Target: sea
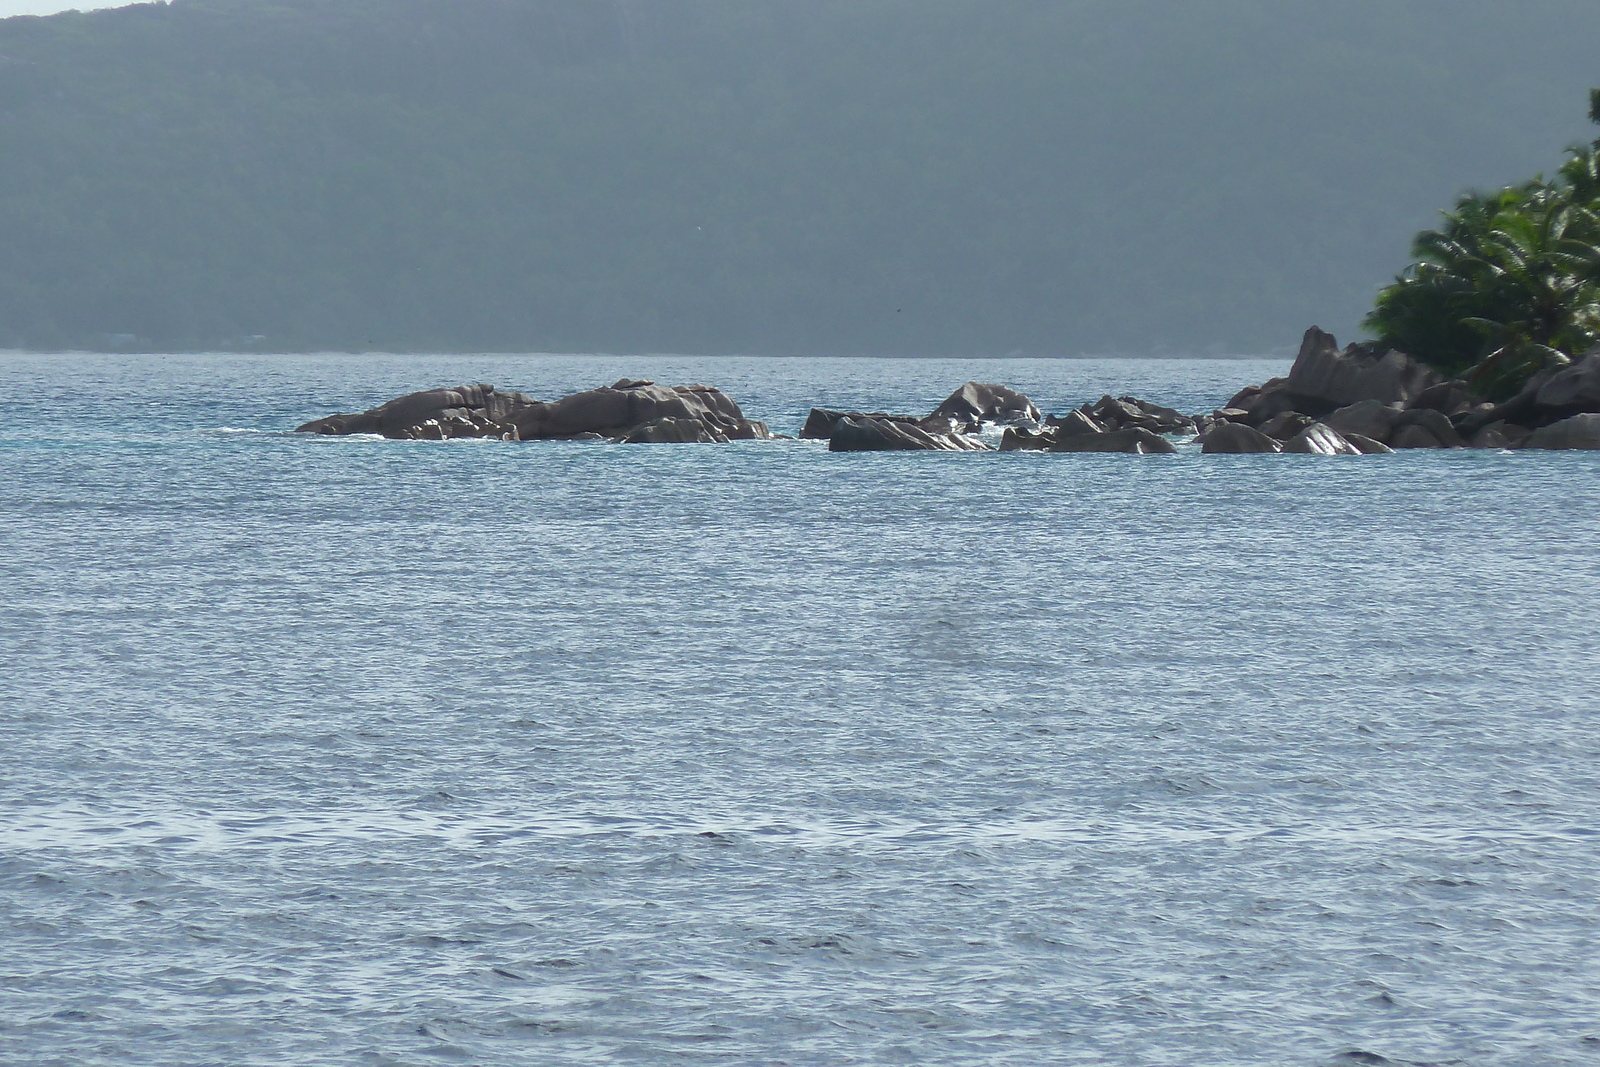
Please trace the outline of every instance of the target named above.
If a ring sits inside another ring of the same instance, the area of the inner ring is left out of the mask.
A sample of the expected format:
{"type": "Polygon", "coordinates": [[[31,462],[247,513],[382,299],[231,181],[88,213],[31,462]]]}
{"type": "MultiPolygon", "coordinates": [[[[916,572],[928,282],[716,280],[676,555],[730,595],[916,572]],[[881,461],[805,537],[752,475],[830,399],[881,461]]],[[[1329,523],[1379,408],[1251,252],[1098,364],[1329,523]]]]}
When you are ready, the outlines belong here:
{"type": "Polygon", "coordinates": [[[30,1067],[400,1065],[1364,1065],[1600,1065],[1600,454],[1449,451],[1362,457],[940,453],[834,454],[808,440],[650,446],[307,437],[295,425],[418,389],[479,381],[549,399],[625,377],[717,385],[779,433],[795,434],[812,405],[924,413],[968,379],[1009,384],[1056,413],[1111,392],[1202,412],[1287,367],[1284,359],[828,359],[655,356],[9,355],[0,366],[0,1062],[30,1067]]]}

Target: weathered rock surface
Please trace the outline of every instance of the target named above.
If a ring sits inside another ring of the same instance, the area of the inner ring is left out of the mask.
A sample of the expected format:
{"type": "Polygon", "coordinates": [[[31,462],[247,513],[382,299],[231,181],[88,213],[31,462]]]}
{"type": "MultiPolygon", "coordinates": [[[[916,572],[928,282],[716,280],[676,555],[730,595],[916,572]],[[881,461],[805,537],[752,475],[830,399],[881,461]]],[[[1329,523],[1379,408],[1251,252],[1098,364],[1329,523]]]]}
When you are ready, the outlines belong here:
{"type": "Polygon", "coordinates": [[[1543,370],[1534,375],[1515,396],[1497,405],[1475,408],[1456,417],[1455,424],[1461,433],[1475,441],[1479,432],[1499,422],[1535,430],[1581,414],[1600,413],[1600,349],[1595,349],[1567,368],[1543,370]]]}
{"type": "Polygon", "coordinates": [[[1370,345],[1355,344],[1341,351],[1332,336],[1314,327],[1307,332],[1289,375],[1239,391],[1217,415],[1258,427],[1286,413],[1295,412],[1319,419],[1337,410],[1364,401],[1403,405],[1440,383],[1438,373],[1402,352],[1380,350],[1370,345]]]}
{"type": "Polygon", "coordinates": [[[1471,439],[1470,448],[1513,449],[1520,447],[1532,433],[1529,429],[1506,422],[1502,420],[1491,424],[1476,432],[1471,439]]]}
{"type": "Polygon", "coordinates": [[[1322,420],[1328,426],[1347,436],[1352,433],[1361,435],[1377,441],[1387,441],[1402,410],[1399,405],[1386,403],[1376,399],[1368,399],[1337,409],[1322,420]]]}
{"type": "Polygon", "coordinates": [[[959,388],[930,414],[929,419],[947,419],[954,431],[966,433],[978,433],[984,423],[1002,425],[1040,421],[1040,412],[1027,396],[1002,385],[969,381],[959,388]]]}
{"type": "Polygon", "coordinates": [[[1527,449],[1575,450],[1600,450],[1600,413],[1582,413],[1536,429],[1519,447],[1527,449]]]}
{"type": "Polygon", "coordinates": [[[1439,383],[1424,390],[1405,405],[1408,409],[1432,409],[1450,418],[1468,411],[1484,403],[1484,398],[1476,394],[1465,381],[1455,379],[1439,383]]]}
{"type": "Polygon", "coordinates": [[[1448,417],[1436,410],[1425,408],[1403,410],[1397,417],[1388,442],[1394,449],[1419,448],[1465,448],[1465,442],[1448,417]]]}
{"type": "Polygon", "coordinates": [[[1014,451],[1047,451],[1057,438],[1052,432],[1021,427],[1009,427],[1004,432],[999,450],[1007,452],[1014,451]]]}
{"type": "Polygon", "coordinates": [[[1289,441],[1317,422],[1312,417],[1298,412],[1289,411],[1275,416],[1258,427],[1261,432],[1279,441],[1289,441]]]}
{"type": "MultiPolygon", "coordinates": [[[[812,408],[799,434],[800,439],[829,440],[841,418],[849,418],[859,420],[866,419],[895,421],[918,427],[924,421],[918,417],[889,414],[880,412],[864,412],[817,408],[812,408]]],[[[949,423],[943,422],[936,428],[947,429],[949,423]]]]}
{"type": "Polygon", "coordinates": [[[1364,455],[1385,454],[1393,454],[1394,449],[1380,441],[1355,433],[1342,434],[1348,442],[1364,455]]]}
{"type": "Polygon", "coordinates": [[[1088,453],[1171,454],[1178,451],[1172,442],[1158,433],[1142,427],[1134,426],[1100,433],[1078,434],[1059,438],[1049,447],[1049,451],[1059,453],[1088,453]]]}
{"type": "Polygon", "coordinates": [[[1210,427],[1200,439],[1204,454],[1279,453],[1284,449],[1281,443],[1252,427],[1231,421],[1219,421],[1210,427]]]}
{"type": "Polygon", "coordinates": [[[1052,416],[1046,420],[1046,432],[1057,439],[1073,436],[1105,433],[1107,428],[1082,410],[1073,410],[1062,416],[1052,416]]]}
{"type": "Polygon", "coordinates": [[[1289,453],[1327,455],[1358,455],[1363,454],[1360,449],[1336,431],[1321,423],[1313,423],[1302,430],[1284,444],[1283,451],[1289,453]]]}
{"type": "Polygon", "coordinates": [[[459,437],[490,437],[517,440],[518,432],[510,417],[514,411],[536,402],[524,394],[496,392],[492,385],[482,383],[406,394],[359,414],[339,414],[311,421],[297,428],[297,432],[331,435],[378,434],[391,439],[441,439],[459,437]]]}
{"type": "Polygon", "coordinates": [[[1535,403],[1553,413],[1575,409],[1574,414],[1600,411],[1600,349],[1590,353],[1571,366],[1558,371],[1539,387],[1535,396],[1535,403]]]}
{"type": "Polygon", "coordinates": [[[1038,429],[1019,427],[1008,428],[1000,446],[1003,451],[1034,450],[1060,453],[1117,452],[1136,454],[1171,454],[1177,448],[1162,434],[1194,431],[1195,421],[1175,410],[1129,396],[1115,397],[1107,396],[1060,416],[1052,415],[1038,429]]]}
{"type": "Polygon", "coordinates": [[[1309,404],[1322,406],[1325,412],[1366,399],[1405,403],[1441,381],[1436,371],[1398,351],[1381,351],[1369,345],[1352,345],[1341,351],[1332,335],[1313,327],[1304,337],[1301,349],[1285,383],[1286,391],[1309,404]]]}
{"type": "MultiPolygon", "coordinates": [[[[1040,412],[1025,395],[1000,385],[968,381],[926,417],[818,408],[811,409],[800,438],[831,441],[842,430],[848,436],[844,445],[834,451],[848,451],[917,448],[927,450],[927,441],[941,442],[938,449],[987,450],[987,446],[963,436],[979,432],[985,424],[1029,426],[1038,424],[1040,412]],[[945,440],[953,436],[963,438],[959,444],[945,440]],[[893,424],[896,429],[879,424],[893,424]],[[865,447],[877,441],[876,447],[865,447]]],[[[1016,438],[1012,448],[1020,447],[1024,438],[1016,438]]]]}
{"type": "MultiPolygon", "coordinates": [[[[1082,405],[1076,412],[1089,418],[1093,424],[1107,431],[1137,427],[1159,434],[1176,433],[1194,433],[1195,427],[1193,419],[1171,408],[1130,396],[1114,397],[1107,395],[1090,404],[1082,405]]],[[[1068,416],[1046,420],[1046,425],[1057,424],[1072,417],[1070,412],[1068,416]]]]}
{"type": "Polygon", "coordinates": [[[551,403],[541,403],[524,394],[497,392],[492,385],[481,384],[407,394],[361,414],[332,416],[303,424],[296,432],[336,435],[374,433],[397,439],[443,439],[459,437],[493,437],[508,440],[561,439],[607,437],[619,440],[669,440],[722,441],[770,437],[765,424],[745,419],[737,404],[718,389],[701,385],[663,387],[650,382],[624,379],[608,387],[577,393],[551,403]],[[645,427],[666,423],[640,436],[645,427]]]}
{"type": "Polygon", "coordinates": [[[988,446],[961,434],[930,432],[909,421],[889,418],[855,417],[846,415],[837,421],[829,438],[829,452],[894,451],[988,451],[988,446]]]}
{"type": "MultiPolygon", "coordinates": [[[[1197,421],[1205,451],[1263,450],[1259,440],[1222,427],[1231,424],[1253,428],[1278,441],[1294,441],[1316,421],[1368,455],[1382,446],[1392,449],[1587,447],[1588,424],[1568,421],[1580,415],[1600,414],[1600,347],[1569,367],[1540,371],[1512,398],[1496,405],[1475,392],[1469,381],[1444,378],[1406,354],[1360,343],[1341,350],[1332,336],[1314,327],[1306,335],[1289,375],[1240,390],[1223,408],[1197,421]],[[1544,435],[1536,431],[1559,424],[1564,428],[1544,435]]],[[[1328,444],[1320,434],[1316,445],[1304,440],[1295,450],[1328,444]]]]}
{"type": "Polygon", "coordinates": [[[509,417],[523,440],[572,438],[581,434],[599,434],[617,439],[626,438],[636,429],[664,419],[691,419],[699,421],[711,435],[727,440],[770,437],[765,424],[745,419],[738,405],[718,389],[702,385],[667,387],[648,381],[623,380],[607,387],[576,393],[551,403],[536,403],[514,410],[509,417]]]}
{"type": "Polygon", "coordinates": [[[630,444],[725,443],[730,439],[698,418],[675,418],[669,417],[656,420],[633,429],[619,439],[620,443],[630,444]]]}

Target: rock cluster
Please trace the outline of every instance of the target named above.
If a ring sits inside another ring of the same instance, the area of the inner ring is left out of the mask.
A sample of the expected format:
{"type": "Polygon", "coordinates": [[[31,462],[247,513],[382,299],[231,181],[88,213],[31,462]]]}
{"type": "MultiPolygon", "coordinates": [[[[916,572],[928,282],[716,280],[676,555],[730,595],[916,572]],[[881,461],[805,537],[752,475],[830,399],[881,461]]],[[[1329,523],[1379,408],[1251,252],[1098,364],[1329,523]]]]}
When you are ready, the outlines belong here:
{"type": "Polygon", "coordinates": [[[1332,336],[1314,327],[1306,335],[1289,376],[1244,389],[1212,415],[1199,417],[1204,452],[1324,451],[1342,441],[1363,453],[1401,449],[1496,448],[1600,448],[1600,420],[1584,418],[1600,411],[1600,349],[1568,368],[1537,374],[1517,396],[1499,405],[1487,401],[1462,380],[1449,380],[1403,353],[1360,343],[1340,350],[1332,336]]]}
{"type": "Polygon", "coordinates": [[[1001,385],[967,382],[928,415],[923,417],[812,408],[799,437],[829,441],[829,451],[981,451],[990,448],[974,437],[985,425],[1038,424],[1040,412],[1026,396],[1001,385]]]}
{"type": "MultiPolygon", "coordinates": [[[[1028,397],[1004,386],[968,381],[926,416],[813,408],[799,436],[828,442],[829,451],[988,451],[977,435],[987,426],[1004,427],[1001,451],[1174,453],[1173,435],[1195,435],[1203,453],[1385,454],[1399,449],[1503,448],[1600,450],[1600,347],[1565,369],[1540,372],[1512,399],[1492,404],[1462,380],[1448,380],[1406,354],[1360,343],[1341,350],[1331,335],[1312,327],[1288,375],[1245,388],[1213,413],[1193,416],[1131,396],[1106,396],[1064,414],[1044,418],[1028,397]]],[[[410,393],[362,413],[333,415],[307,423],[296,432],[337,435],[374,434],[397,439],[497,438],[502,440],[605,439],[621,443],[713,443],[772,437],[764,423],[746,419],[738,404],[720,390],[702,385],[664,387],[649,381],[625,379],[550,402],[480,384],[410,393]]]]}
{"type": "Polygon", "coordinates": [[[1000,445],[1003,451],[1095,452],[1120,452],[1142,454],[1175,453],[1175,447],[1164,434],[1192,434],[1196,428],[1195,420],[1175,410],[1129,396],[1115,398],[1108,395],[1095,402],[1085,404],[1063,416],[1050,416],[1036,429],[1018,427],[1007,430],[1000,445]]]}
{"type": "Polygon", "coordinates": [[[407,394],[360,414],[331,416],[301,425],[296,431],[328,435],[377,434],[393,439],[495,438],[509,441],[551,439],[608,439],[624,443],[715,443],[772,436],[762,422],[746,419],[737,404],[720,390],[702,385],[663,387],[649,381],[623,379],[610,386],[579,392],[547,404],[523,394],[497,392],[492,385],[479,384],[407,394]]]}

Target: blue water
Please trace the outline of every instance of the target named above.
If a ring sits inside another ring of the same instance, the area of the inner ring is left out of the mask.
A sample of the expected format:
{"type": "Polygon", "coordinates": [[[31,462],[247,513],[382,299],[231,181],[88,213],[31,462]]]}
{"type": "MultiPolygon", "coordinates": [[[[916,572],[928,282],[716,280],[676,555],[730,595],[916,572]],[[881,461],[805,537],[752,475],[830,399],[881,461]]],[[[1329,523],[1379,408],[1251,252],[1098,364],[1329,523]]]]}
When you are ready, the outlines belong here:
{"type": "Polygon", "coordinates": [[[0,1061],[14,1065],[986,1064],[1600,1064],[1600,749],[1595,690],[1600,609],[1600,455],[1466,452],[1367,457],[829,453],[812,441],[683,446],[302,439],[284,430],[417,388],[481,380],[548,398],[625,376],[719,384],[777,430],[794,432],[812,404],[925,411],[968,377],[1006,382],[1056,411],[1112,390],[1201,411],[1284,367],[1275,361],[877,361],[571,357],[0,357],[0,1061]]]}

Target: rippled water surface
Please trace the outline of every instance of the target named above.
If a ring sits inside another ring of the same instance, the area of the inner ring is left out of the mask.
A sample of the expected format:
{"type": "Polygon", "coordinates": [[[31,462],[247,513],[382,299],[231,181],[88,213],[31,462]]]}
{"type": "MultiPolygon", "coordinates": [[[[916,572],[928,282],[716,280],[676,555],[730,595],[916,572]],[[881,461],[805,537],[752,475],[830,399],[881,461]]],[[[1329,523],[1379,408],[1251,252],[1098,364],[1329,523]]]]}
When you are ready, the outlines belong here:
{"type": "Polygon", "coordinates": [[[1600,738],[1595,715],[1600,596],[1600,458],[1593,454],[1423,453],[1354,458],[830,453],[808,441],[679,447],[307,439],[284,433],[302,420],[431,386],[483,380],[550,398],[624,375],[719,384],[779,431],[794,432],[811,404],[926,411],[967,378],[1008,382],[1055,411],[1113,390],[1201,410],[1283,368],[1272,361],[882,361],[568,357],[7,357],[0,367],[0,1062],[20,1064],[1345,1064],[1600,1065],[1600,738]]]}

